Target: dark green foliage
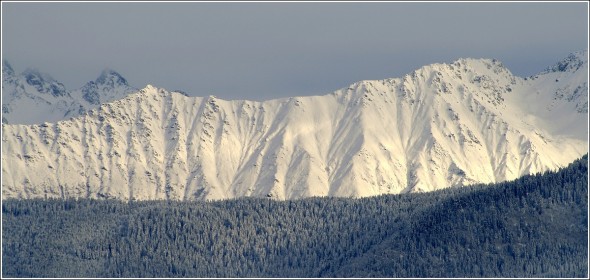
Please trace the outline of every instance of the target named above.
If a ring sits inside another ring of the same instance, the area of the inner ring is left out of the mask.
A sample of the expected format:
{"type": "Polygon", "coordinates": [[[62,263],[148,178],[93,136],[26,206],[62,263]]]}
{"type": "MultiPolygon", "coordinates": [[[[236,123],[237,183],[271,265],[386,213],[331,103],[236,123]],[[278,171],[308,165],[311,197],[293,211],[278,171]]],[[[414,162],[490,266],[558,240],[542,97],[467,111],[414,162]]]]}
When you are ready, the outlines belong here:
{"type": "Polygon", "coordinates": [[[4,200],[2,207],[3,237],[2,268],[4,277],[586,277],[588,260],[587,205],[588,191],[587,160],[587,155],[561,171],[527,176],[512,182],[446,190],[422,194],[389,195],[359,199],[327,198],[312,198],[293,201],[278,201],[250,198],[213,202],[178,202],[166,201],[124,202],[113,200],[4,200]]]}
{"type": "Polygon", "coordinates": [[[339,268],[329,276],[344,277],[496,277],[586,277],[588,272],[588,219],[587,215],[588,181],[587,156],[559,172],[526,176],[512,182],[496,184],[491,186],[476,186],[474,190],[460,192],[414,216],[405,231],[394,233],[360,257],[339,268]]]}

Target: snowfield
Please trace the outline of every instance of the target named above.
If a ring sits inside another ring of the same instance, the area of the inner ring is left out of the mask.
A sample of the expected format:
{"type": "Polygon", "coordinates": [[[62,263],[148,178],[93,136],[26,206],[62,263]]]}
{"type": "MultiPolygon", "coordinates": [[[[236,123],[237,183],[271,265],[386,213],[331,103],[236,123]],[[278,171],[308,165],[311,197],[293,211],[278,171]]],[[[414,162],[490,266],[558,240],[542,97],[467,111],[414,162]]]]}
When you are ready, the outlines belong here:
{"type": "MultiPolygon", "coordinates": [[[[588,152],[588,73],[587,50],[574,54],[532,77],[523,78],[515,76],[498,61],[490,59],[461,59],[449,64],[434,64],[423,67],[400,78],[361,81],[327,95],[285,98],[260,102],[238,100],[228,101],[213,97],[192,97],[150,86],[118,99],[124,91],[104,95],[97,85],[95,96],[109,96],[90,105],[92,98],[70,99],[89,108],[72,117],[62,115],[60,121],[49,123],[2,124],[2,198],[65,197],[81,197],[149,200],[154,199],[195,200],[232,198],[246,196],[270,197],[276,199],[294,199],[313,196],[359,197],[410,192],[425,192],[443,188],[511,180],[523,175],[563,167],[588,152]]],[[[17,119],[17,108],[28,108],[31,99],[20,98],[22,104],[11,103],[11,119],[17,119]]],[[[55,121],[57,114],[48,116],[48,121],[55,121]]]]}

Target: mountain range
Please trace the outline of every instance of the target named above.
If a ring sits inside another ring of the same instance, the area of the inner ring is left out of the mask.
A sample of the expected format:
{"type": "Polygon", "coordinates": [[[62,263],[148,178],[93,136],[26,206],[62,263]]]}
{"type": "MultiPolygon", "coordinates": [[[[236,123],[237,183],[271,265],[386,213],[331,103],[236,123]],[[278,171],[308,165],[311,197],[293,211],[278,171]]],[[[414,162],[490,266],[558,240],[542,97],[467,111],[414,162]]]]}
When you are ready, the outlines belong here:
{"type": "Polygon", "coordinates": [[[425,192],[444,188],[505,181],[529,174],[563,167],[588,152],[588,56],[586,50],[571,55],[535,75],[523,78],[513,75],[499,60],[464,58],[451,63],[427,65],[399,78],[361,81],[323,96],[292,97],[259,102],[243,100],[223,100],[214,96],[192,97],[149,85],[135,92],[121,76],[110,70],[78,90],[68,92],[61,83],[35,71],[27,71],[17,76],[7,63],[3,63],[2,198],[65,197],[109,198],[146,200],[155,199],[193,200],[222,199],[249,196],[291,199],[314,196],[358,197],[411,192],[425,192]]]}
{"type": "Polygon", "coordinates": [[[54,122],[81,115],[87,111],[96,108],[101,104],[120,99],[138,90],[128,84],[127,80],[114,70],[105,69],[96,80],[90,81],[80,88],[72,91],[67,90],[65,86],[50,76],[35,69],[26,69],[22,74],[16,74],[8,62],[3,60],[2,77],[2,124],[39,124],[45,122],[54,122]]]}

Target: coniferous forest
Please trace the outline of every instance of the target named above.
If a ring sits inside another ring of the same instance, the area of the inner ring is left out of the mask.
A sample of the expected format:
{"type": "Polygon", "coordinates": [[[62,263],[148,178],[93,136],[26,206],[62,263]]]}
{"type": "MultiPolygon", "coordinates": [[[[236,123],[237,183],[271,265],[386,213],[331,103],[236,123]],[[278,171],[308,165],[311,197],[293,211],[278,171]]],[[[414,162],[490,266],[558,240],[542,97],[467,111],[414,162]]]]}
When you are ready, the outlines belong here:
{"type": "Polygon", "coordinates": [[[333,198],[311,198],[292,201],[276,201],[264,198],[248,198],[210,202],[92,200],[88,199],[4,200],[2,204],[2,277],[320,277],[588,277],[588,163],[587,156],[558,171],[526,176],[511,182],[451,189],[419,194],[388,195],[357,199],[333,198]]]}

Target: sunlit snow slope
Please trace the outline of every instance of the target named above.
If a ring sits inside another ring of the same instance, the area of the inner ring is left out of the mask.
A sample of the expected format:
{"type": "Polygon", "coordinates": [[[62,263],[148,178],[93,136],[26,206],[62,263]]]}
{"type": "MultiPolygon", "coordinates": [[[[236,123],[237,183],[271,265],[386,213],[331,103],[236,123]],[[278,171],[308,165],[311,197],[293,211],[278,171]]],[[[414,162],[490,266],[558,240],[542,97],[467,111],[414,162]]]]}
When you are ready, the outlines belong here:
{"type": "Polygon", "coordinates": [[[326,96],[297,97],[260,102],[223,100],[213,97],[191,97],[149,86],[125,98],[101,106],[73,119],[39,125],[2,125],[2,197],[111,197],[123,199],[220,199],[247,196],[266,196],[278,199],[291,199],[313,196],[334,196],[355,197],[394,193],[428,191],[454,186],[510,180],[522,175],[564,166],[588,151],[588,74],[587,51],[571,56],[533,77],[523,78],[513,76],[499,61],[484,59],[461,59],[451,64],[435,64],[423,67],[401,78],[359,82],[326,96]]]}

